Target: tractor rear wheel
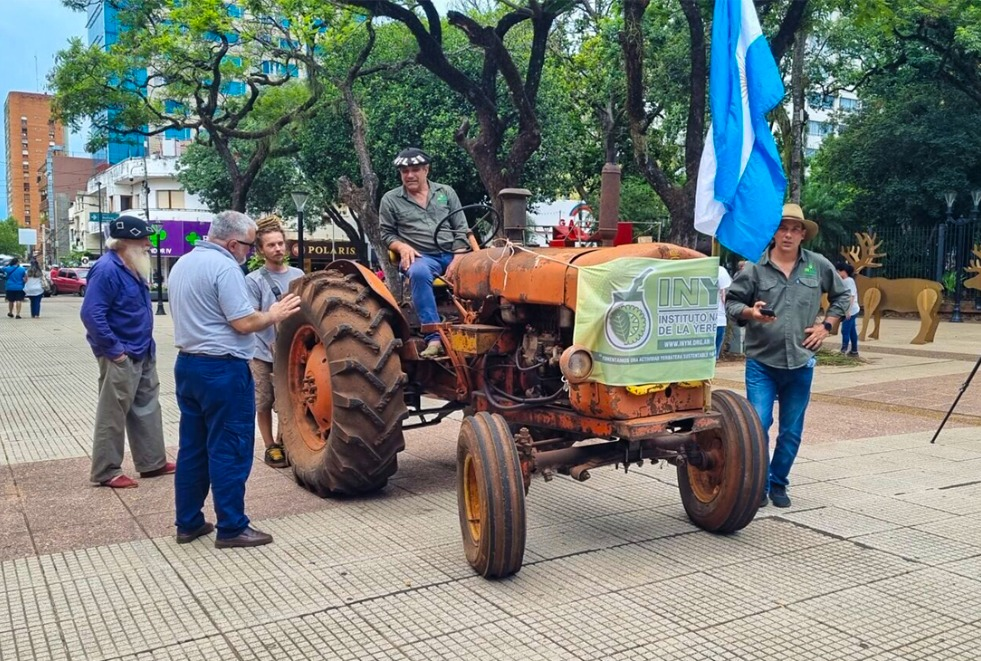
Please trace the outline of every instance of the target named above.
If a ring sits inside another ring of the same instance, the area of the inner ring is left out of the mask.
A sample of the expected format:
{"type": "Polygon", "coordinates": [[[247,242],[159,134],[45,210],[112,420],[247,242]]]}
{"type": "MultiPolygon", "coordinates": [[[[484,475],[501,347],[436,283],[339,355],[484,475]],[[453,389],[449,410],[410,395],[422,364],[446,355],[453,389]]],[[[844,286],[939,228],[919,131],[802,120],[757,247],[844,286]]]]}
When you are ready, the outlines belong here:
{"type": "Polygon", "coordinates": [[[699,468],[687,462],[678,466],[679,487],[684,508],[692,522],[706,530],[719,533],[730,533],[742,529],[754,518],[765,489],[768,468],[767,439],[756,412],[745,398],[727,390],[712,391],[712,409],[721,414],[721,428],[713,435],[704,435],[697,445],[707,464],[699,468]]]}
{"type": "Polygon", "coordinates": [[[522,565],[526,535],[525,492],[519,456],[507,424],[501,415],[480,412],[475,415],[465,417],[460,430],[457,453],[457,488],[459,517],[466,557],[470,565],[485,578],[503,578],[517,573],[522,565]]]}
{"type": "Polygon", "coordinates": [[[383,488],[397,469],[397,453],[404,448],[401,420],[407,415],[402,393],[406,379],[402,371],[398,351],[402,341],[395,336],[390,318],[393,313],[361,279],[334,271],[315,273],[295,282],[290,289],[301,297],[301,311],[281,323],[277,333],[274,370],[276,408],[283,440],[297,483],[320,496],[367,494],[383,488]]]}

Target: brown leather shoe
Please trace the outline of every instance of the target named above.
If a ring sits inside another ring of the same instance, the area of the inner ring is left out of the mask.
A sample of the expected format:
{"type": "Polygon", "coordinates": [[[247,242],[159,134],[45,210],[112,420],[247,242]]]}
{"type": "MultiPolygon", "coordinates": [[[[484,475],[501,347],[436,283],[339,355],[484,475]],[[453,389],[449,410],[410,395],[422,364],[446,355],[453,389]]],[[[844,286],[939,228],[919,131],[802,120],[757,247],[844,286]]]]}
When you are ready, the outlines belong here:
{"type": "Polygon", "coordinates": [[[211,522],[206,522],[195,531],[188,533],[182,533],[178,531],[176,535],[176,542],[179,544],[186,544],[192,542],[202,536],[210,534],[214,530],[214,526],[211,522]]]}
{"type": "Polygon", "coordinates": [[[160,468],[150,471],[140,473],[140,478],[149,478],[172,474],[176,471],[176,466],[174,462],[170,462],[168,461],[160,468]]]}
{"type": "Polygon", "coordinates": [[[262,532],[250,527],[248,527],[237,536],[230,538],[216,538],[215,543],[215,548],[239,548],[259,546],[272,543],[273,537],[269,534],[262,532]]]}

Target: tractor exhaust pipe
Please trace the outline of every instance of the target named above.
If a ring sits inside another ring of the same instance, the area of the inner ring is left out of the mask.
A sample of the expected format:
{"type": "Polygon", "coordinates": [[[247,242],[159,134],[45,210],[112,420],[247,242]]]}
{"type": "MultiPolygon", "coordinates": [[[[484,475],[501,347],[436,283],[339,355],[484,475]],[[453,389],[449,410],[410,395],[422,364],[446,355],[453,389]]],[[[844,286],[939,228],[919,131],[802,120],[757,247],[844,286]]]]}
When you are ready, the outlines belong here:
{"type": "Polygon", "coordinates": [[[521,188],[504,188],[498,193],[502,208],[504,237],[513,243],[521,245],[525,244],[525,232],[527,221],[526,217],[527,211],[527,201],[531,194],[529,190],[521,188]]]}
{"type": "Polygon", "coordinates": [[[599,236],[603,246],[613,246],[617,231],[619,211],[621,180],[621,170],[619,166],[612,163],[605,163],[602,169],[601,181],[599,224],[599,236]]]}

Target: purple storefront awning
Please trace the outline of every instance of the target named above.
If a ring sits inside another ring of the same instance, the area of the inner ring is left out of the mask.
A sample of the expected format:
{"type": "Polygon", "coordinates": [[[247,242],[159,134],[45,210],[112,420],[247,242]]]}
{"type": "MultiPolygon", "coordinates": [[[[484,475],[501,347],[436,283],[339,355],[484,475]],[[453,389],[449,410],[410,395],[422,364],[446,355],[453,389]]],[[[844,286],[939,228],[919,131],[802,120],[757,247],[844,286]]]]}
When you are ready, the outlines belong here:
{"type": "Polygon", "coordinates": [[[211,223],[206,221],[164,221],[152,221],[150,226],[161,227],[160,235],[151,235],[150,240],[152,245],[151,254],[156,255],[158,244],[163,257],[179,257],[191,251],[198,240],[206,239],[211,223]]]}

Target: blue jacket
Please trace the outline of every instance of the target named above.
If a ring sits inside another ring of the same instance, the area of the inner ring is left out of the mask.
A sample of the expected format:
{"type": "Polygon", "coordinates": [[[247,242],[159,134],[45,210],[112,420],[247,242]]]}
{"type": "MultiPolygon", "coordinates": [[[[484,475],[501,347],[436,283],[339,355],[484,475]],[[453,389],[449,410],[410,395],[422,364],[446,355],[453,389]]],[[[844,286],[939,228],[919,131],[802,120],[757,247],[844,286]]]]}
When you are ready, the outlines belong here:
{"type": "Polygon", "coordinates": [[[153,316],[148,285],[129,270],[114,251],[109,251],[97,260],[88,273],[85,296],[81,310],[81,319],[87,331],[86,337],[96,357],[114,358],[124,353],[136,360],[155,355],[155,343],[152,336],[153,326],[153,316]]]}

